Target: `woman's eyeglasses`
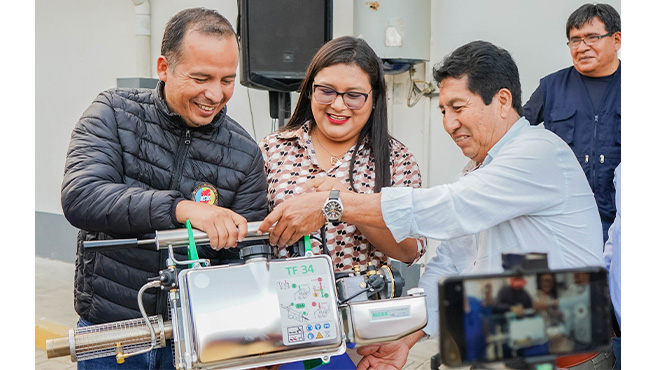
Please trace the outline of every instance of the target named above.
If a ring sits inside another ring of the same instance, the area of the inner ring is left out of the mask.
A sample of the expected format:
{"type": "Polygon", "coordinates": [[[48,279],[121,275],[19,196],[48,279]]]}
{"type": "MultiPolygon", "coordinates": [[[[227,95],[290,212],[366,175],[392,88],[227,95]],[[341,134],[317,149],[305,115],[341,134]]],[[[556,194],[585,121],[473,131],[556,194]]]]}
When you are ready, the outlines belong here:
{"type": "Polygon", "coordinates": [[[346,107],[355,110],[361,109],[364,105],[369,95],[368,93],[356,92],[348,91],[350,92],[339,92],[327,86],[314,84],[313,87],[313,93],[316,101],[321,104],[332,104],[336,100],[337,96],[341,96],[346,107]]]}

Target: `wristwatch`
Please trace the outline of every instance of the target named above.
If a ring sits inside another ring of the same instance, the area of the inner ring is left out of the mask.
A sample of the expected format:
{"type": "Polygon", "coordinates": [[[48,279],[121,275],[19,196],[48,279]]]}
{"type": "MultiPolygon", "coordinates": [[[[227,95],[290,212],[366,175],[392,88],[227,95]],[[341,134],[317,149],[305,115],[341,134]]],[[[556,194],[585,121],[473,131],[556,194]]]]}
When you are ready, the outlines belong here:
{"type": "Polygon", "coordinates": [[[335,226],[339,224],[341,220],[343,213],[343,206],[339,197],[339,190],[331,190],[328,198],[324,204],[322,210],[327,222],[331,222],[335,226]]]}

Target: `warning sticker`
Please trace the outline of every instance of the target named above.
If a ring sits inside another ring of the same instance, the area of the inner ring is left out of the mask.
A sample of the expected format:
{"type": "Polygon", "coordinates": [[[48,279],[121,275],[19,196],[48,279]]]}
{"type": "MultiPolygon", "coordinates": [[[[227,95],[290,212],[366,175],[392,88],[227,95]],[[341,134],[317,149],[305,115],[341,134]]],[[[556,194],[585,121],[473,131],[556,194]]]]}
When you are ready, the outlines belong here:
{"type": "Polygon", "coordinates": [[[287,341],[291,343],[305,342],[303,329],[300,325],[295,327],[291,327],[287,328],[287,341]]]}

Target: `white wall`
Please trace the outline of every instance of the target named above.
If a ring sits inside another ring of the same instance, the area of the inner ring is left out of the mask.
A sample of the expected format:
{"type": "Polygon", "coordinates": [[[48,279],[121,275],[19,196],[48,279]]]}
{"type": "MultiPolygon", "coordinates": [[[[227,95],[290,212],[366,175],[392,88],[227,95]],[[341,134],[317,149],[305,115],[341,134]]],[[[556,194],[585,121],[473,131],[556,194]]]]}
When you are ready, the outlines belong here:
{"type": "Polygon", "coordinates": [[[131,1],[88,1],[82,0],[56,1],[40,0],[36,2],[35,73],[36,78],[35,109],[35,144],[36,210],[62,214],[59,202],[59,188],[61,184],[67,146],[73,126],[84,110],[101,90],[116,86],[116,78],[133,76],[137,67],[133,66],[135,56],[133,19],[134,7],[131,1]]]}
{"type": "MultiPolygon", "coordinates": [[[[100,91],[116,86],[116,78],[133,77],[156,77],[154,68],[151,76],[137,76],[134,5],[131,0],[36,0],[36,143],[36,211],[62,214],[59,195],[66,152],[71,130],[83,111],[100,91]]],[[[460,45],[478,39],[488,40],[510,51],[518,65],[523,88],[523,103],[527,100],[543,75],[572,64],[565,38],[564,26],[568,15],[586,0],[431,0],[430,63],[417,66],[416,80],[432,80],[432,66],[460,45]]],[[[388,77],[392,134],[410,147],[420,163],[425,187],[450,182],[467,161],[444,132],[436,99],[423,98],[414,108],[394,103],[392,86],[401,85],[405,91],[408,87],[408,73],[388,77]]],[[[268,92],[238,86],[228,106],[229,114],[239,122],[258,140],[272,130],[272,121],[269,116],[268,92]]],[[[152,28],[151,59],[154,66],[165,24],[172,15],[183,8],[201,6],[216,8],[236,26],[237,0],[151,0],[152,28]]],[[[334,37],[353,34],[353,0],[334,0],[334,37]]],[[[620,0],[606,1],[620,11],[620,0]]],[[[296,101],[296,94],[292,94],[292,102],[296,101]]]]}

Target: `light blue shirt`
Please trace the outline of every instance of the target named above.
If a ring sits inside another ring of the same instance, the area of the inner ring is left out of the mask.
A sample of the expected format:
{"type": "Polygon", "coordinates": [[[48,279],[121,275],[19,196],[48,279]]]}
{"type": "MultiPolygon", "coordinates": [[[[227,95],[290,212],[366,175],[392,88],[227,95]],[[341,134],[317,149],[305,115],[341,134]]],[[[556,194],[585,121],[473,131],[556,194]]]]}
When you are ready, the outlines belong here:
{"type": "Polygon", "coordinates": [[[616,191],[615,199],[616,201],[616,217],[608,232],[608,239],[605,245],[604,255],[603,256],[606,268],[609,274],[608,278],[610,294],[617,321],[621,330],[621,162],[615,169],[614,183],[616,191]]]}
{"type": "Polygon", "coordinates": [[[424,236],[443,241],[437,249],[437,255],[428,263],[419,285],[424,288],[429,309],[429,322],[424,331],[432,336],[437,335],[437,285],[441,277],[456,275],[503,272],[501,257],[504,253],[525,253],[532,252],[547,253],[549,265],[551,269],[587,266],[602,266],[603,243],[601,223],[595,200],[581,167],[567,144],[551,132],[539,127],[532,127],[522,116],[491,149],[480,167],[459,177],[455,182],[426,189],[398,188],[382,188],[381,208],[385,222],[397,241],[410,237],[424,236]]]}

